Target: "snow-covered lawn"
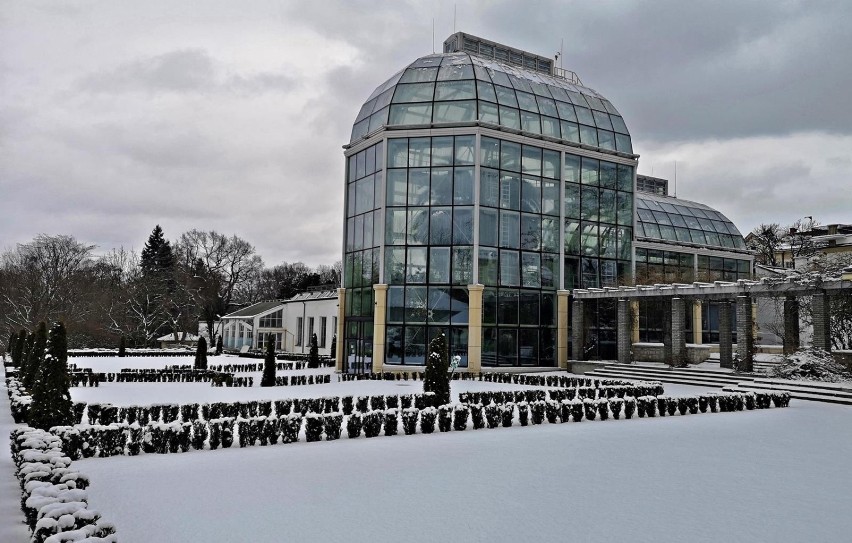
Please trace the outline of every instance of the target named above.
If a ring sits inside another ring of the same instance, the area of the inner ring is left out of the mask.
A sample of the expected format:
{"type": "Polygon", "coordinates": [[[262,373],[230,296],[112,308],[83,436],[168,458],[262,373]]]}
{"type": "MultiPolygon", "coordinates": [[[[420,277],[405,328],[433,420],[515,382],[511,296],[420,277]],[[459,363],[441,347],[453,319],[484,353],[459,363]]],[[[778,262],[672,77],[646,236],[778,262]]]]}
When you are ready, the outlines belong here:
{"type": "MultiPolygon", "coordinates": [[[[134,356],[120,357],[116,356],[102,357],[84,357],[72,357],[68,359],[68,364],[76,364],[78,368],[90,368],[95,372],[117,372],[123,369],[159,369],[168,366],[191,365],[195,362],[193,356],[165,356],[161,357],[143,356],[134,356]]],[[[208,365],[229,364],[263,363],[263,359],[243,358],[231,355],[220,355],[218,356],[208,356],[208,365]]]]}
{"type": "Polygon", "coordinates": [[[122,542],[179,541],[390,541],[640,541],[699,541],[846,542],[852,530],[848,504],[852,482],[848,453],[852,448],[852,408],[794,400],[791,408],[678,417],[560,424],[427,435],[384,437],[160,455],[81,460],[74,465],[91,476],[90,503],[118,526],[122,542]]]}

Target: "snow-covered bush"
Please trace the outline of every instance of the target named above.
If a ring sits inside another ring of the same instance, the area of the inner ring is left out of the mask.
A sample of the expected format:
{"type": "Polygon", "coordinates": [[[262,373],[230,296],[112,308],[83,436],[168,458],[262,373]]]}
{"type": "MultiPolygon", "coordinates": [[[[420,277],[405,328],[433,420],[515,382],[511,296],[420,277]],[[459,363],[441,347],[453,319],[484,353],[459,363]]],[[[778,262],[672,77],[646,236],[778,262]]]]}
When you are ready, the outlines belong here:
{"type": "Polygon", "coordinates": [[[474,431],[485,427],[485,422],[483,405],[479,403],[469,405],[471,419],[474,431]]]}
{"type": "Polygon", "coordinates": [[[512,401],[499,405],[501,423],[503,427],[511,427],[513,422],[514,416],[514,411],[515,405],[512,401]]]}
{"type": "Polygon", "coordinates": [[[305,438],[307,442],[313,442],[321,440],[323,428],[323,415],[312,412],[305,415],[305,438]]]}
{"type": "Polygon", "coordinates": [[[543,423],[545,415],[545,401],[535,401],[530,403],[531,419],[533,425],[538,425],[543,423]]]}
{"type": "Polygon", "coordinates": [[[199,420],[194,420],[192,423],[192,432],[191,445],[196,450],[203,450],[206,441],[209,433],[208,428],[208,424],[199,420]]]}
{"type": "Polygon", "coordinates": [[[592,421],[596,420],[597,412],[597,405],[595,400],[589,398],[583,399],[584,414],[587,420],[592,421]]]}
{"type": "Polygon", "coordinates": [[[438,410],[433,407],[426,407],[420,411],[420,429],[422,434],[430,434],[434,432],[438,410]]]}
{"type": "Polygon", "coordinates": [[[294,443],[299,441],[299,436],[302,423],[302,415],[298,413],[292,413],[284,417],[279,419],[280,421],[282,437],[282,443],[294,443]]]}
{"type": "Polygon", "coordinates": [[[545,400],[545,416],[548,422],[552,424],[556,422],[559,415],[559,410],[560,408],[558,402],[551,400],[545,400]]]}
{"type": "Polygon", "coordinates": [[[330,441],[339,439],[341,435],[341,430],[343,418],[343,414],[336,412],[323,414],[323,426],[327,441],[330,441]]]}
{"type": "Polygon", "coordinates": [[[399,401],[400,399],[398,395],[386,395],[385,397],[386,405],[388,409],[395,408],[399,408],[399,401]]]}
{"type": "Polygon", "coordinates": [[[410,407],[402,409],[402,422],[403,430],[405,435],[413,435],[416,431],[416,426],[419,412],[416,408],[410,407]]]}
{"type": "Polygon", "coordinates": [[[601,398],[596,401],[596,406],[599,418],[602,421],[608,420],[609,416],[609,401],[605,398],[601,398]]]}
{"type": "Polygon", "coordinates": [[[625,397],[624,401],[624,405],[625,419],[631,419],[636,412],[637,408],[637,402],[635,398],[631,397],[625,397]]]}
{"type": "Polygon", "coordinates": [[[456,431],[464,431],[467,427],[467,422],[471,411],[469,406],[460,404],[453,405],[453,429],[456,431]]]}
{"type": "Polygon", "coordinates": [[[363,424],[362,415],[358,412],[354,412],[347,418],[347,434],[350,439],[356,438],[360,436],[363,424]]]}
{"type": "Polygon", "coordinates": [[[646,416],[650,418],[656,416],[657,404],[656,397],[652,396],[644,396],[645,402],[645,412],[646,416]]]}
{"type": "Polygon", "coordinates": [[[363,419],[363,426],[365,437],[372,438],[379,435],[382,427],[382,413],[378,411],[372,410],[364,414],[363,419]]]}
{"type": "Polygon", "coordinates": [[[660,416],[662,417],[666,416],[669,399],[667,396],[656,396],[656,405],[660,416]]]}
{"type": "Polygon", "coordinates": [[[680,415],[686,415],[688,407],[687,402],[687,398],[680,397],[675,400],[676,402],[676,407],[680,415]]]}
{"type": "Polygon", "coordinates": [[[824,382],[839,382],[852,381],[852,375],[843,364],[836,362],[830,353],[817,348],[801,349],[795,353],[784,356],[782,363],[773,368],[770,373],[771,377],[779,379],[819,381],[824,382]]]}
{"type": "Polygon", "coordinates": [[[438,406],[438,426],[440,432],[449,432],[452,427],[452,412],[453,406],[448,404],[438,406]]]}
{"type": "Polygon", "coordinates": [[[355,405],[355,409],[360,413],[366,413],[369,409],[369,405],[370,397],[368,396],[358,396],[355,405]]]}
{"type": "Polygon", "coordinates": [[[394,408],[390,408],[384,411],[384,434],[387,436],[392,436],[397,435],[398,431],[398,409],[394,408]]]}
{"type": "Polygon", "coordinates": [[[375,395],[370,397],[370,409],[374,411],[386,409],[386,403],[384,395],[375,395]]]}
{"type": "Polygon", "coordinates": [[[697,414],[699,409],[699,402],[700,398],[696,397],[686,397],[686,403],[688,410],[690,414],[697,414]]]}
{"type": "Polygon", "coordinates": [[[518,412],[518,416],[519,422],[521,426],[528,426],[529,422],[529,403],[525,401],[521,401],[517,403],[518,412]]]}
{"type": "Polygon", "coordinates": [[[623,409],[625,404],[625,400],[621,397],[616,397],[608,400],[610,410],[612,414],[613,419],[617,420],[620,419],[621,413],[623,409]]]}

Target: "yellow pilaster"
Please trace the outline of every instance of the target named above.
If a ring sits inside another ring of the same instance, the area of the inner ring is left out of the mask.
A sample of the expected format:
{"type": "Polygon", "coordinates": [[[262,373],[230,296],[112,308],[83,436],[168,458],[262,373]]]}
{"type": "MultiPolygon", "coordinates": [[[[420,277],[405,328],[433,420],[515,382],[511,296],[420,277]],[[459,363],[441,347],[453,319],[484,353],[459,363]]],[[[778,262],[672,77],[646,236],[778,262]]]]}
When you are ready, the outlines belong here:
{"type": "Polygon", "coordinates": [[[336,339],[336,370],[339,372],[343,372],[345,368],[344,364],[346,353],[344,338],[345,302],[345,288],[338,288],[337,291],[338,301],[337,316],[336,339]]]}
{"type": "Polygon", "coordinates": [[[639,343],[640,339],[639,328],[639,301],[635,300],[630,302],[631,335],[631,343],[639,343]]]}
{"type": "Polygon", "coordinates": [[[557,290],[557,363],[559,368],[563,369],[567,369],[568,353],[569,324],[568,316],[569,314],[569,299],[570,291],[566,290],[557,290]]]}
{"type": "Polygon", "coordinates": [[[482,339],[482,302],[484,286],[480,284],[473,284],[467,286],[469,295],[468,308],[469,317],[468,328],[468,371],[472,373],[479,373],[481,369],[482,339]]]}
{"type": "Polygon", "coordinates": [[[378,373],[382,372],[385,353],[385,337],[388,284],[375,284],[373,286],[375,293],[375,301],[373,325],[374,329],[373,338],[373,353],[372,364],[373,372],[378,373]]]}
{"type": "Polygon", "coordinates": [[[694,300],[692,304],[692,314],[693,332],[692,343],[697,345],[702,343],[702,302],[699,300],[694,300]]]}

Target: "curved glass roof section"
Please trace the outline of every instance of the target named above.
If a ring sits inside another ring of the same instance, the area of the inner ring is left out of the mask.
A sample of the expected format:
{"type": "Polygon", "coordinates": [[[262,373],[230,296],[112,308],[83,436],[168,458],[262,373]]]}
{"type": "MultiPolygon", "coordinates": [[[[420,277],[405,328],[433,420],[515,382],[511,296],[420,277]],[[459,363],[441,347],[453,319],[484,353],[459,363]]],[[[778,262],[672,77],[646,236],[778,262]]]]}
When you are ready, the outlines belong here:
{"type": "Polygon", "coordinates": [[[637,192],[635,196],[635,202],[637,218],[636,229],[636,237],[657,240],[668,241],[680,244],[689,243],[706,247],[745,250],[746,246],[743,237],[731,221],[721,213],[703,204],[669,197],[637,192]]]}
{"type": "Polygon", "coordinates": [[[437,125],[491,124],[496,127],[559,139],[599,149],[633,154],[629,132],[622,117],[610,101],[595,91],[561,78],[465,53],[432,54],[418,59],[377,88],[362,107],[353,126],[350,144],[384,126],[400,126],[419,127],[437,125]]]}

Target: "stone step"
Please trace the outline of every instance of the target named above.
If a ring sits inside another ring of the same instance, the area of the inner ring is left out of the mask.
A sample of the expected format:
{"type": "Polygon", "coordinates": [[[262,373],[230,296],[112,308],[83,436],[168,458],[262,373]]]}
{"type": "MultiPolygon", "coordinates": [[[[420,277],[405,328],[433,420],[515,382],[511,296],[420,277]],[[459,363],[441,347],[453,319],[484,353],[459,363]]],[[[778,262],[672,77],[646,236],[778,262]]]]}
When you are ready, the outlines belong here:
{"type": "Polygon", "coordinates": [[[795,382],[779,379],[758,378],[753,381],[757,384],[784,386],[801,386],[810,389],[823,390],[838,393],[852,395],[852,384],[833,383],[816,381],[804,381],[795,382]]]}
{"type": "Polygon", "coordinates": [[[732,374],[726,371],[682,369],[669,369],[662,367],[654,367],[630,365],[610,365],[595,371],[602,372],[612,372],[629,374],[634,376],[660,380],[666,378],[697,379],[711,382],[728,383],[736,383],[742,381],[751,381],[754,377],[737,374],[732,374]]]}
{"type": "Polygon", "coordinates": [[[790,394],[792,398],[797,399],[852,406],[852,398],[839,397],[835,395],[826,394],[818,392],[806,392],[799,390],[790,390],[790,387],[785,388],[780,386],[776,387],[764,387],[750,383],[744,383],[739,386],[732,386],[724,387],[722,391],[735,392],[766,392],[776,390],[787,390],[790,394]]]}
{"type": "Polygon", "coordinates": [[[731,381],[707,380],[695,377],[694,378],[673,376],[646,376],[628,373],[610,372],[603,370],[597,370],[588,372],[584,375],[595,377],[629,380],[653,380],[665,383],[720,388],[731,384],[731,381]]]}
{"type": "Polygon", "coordinates": [[[739,383],[738,386],[765,390],[787,390],[791,392],[797,392],[847,399],[852,400],[852,391],[848,390],[834,390],[817,387],[813,387],[807,384],[788,382],[760,382],[756,381],[748,383],[739,383]]]}

